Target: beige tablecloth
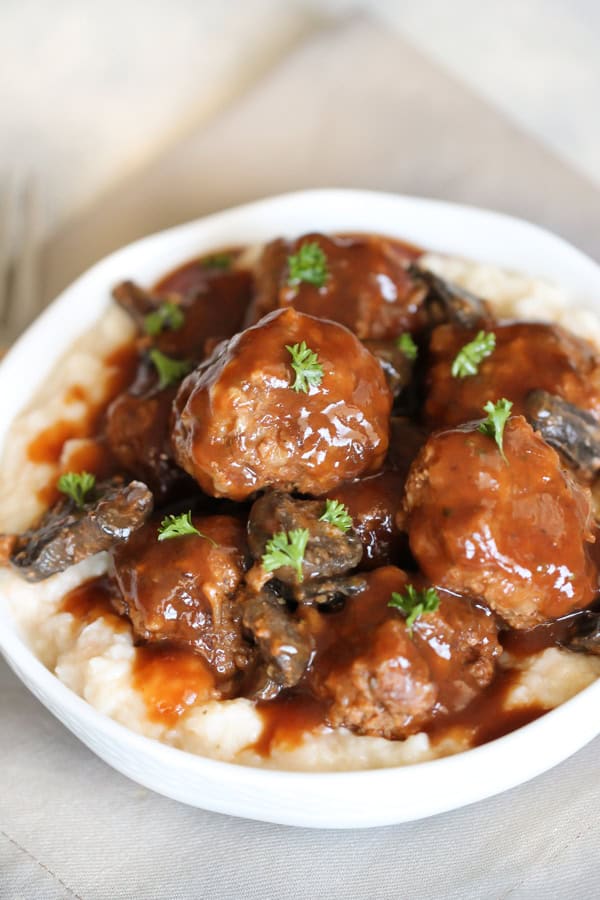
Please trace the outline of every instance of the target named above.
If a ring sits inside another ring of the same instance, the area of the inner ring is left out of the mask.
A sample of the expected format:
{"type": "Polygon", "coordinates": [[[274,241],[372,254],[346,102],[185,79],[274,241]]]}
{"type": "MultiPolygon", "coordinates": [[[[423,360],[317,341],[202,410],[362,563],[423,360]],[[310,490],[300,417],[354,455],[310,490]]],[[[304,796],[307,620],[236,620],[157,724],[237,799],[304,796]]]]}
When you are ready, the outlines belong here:
{"type": "MultiPolygon", "coordinates": [[[[600,878],[595,852],[600,835],[595,806],[600,802],[596,741],[554,770],[502,796],[422,822],[368,831],[318,832],[244,821],[188,808],[145,791],[108,768],[55,721],[0,662],[0,898],[110,900],[117,898],[295,900],[299,898],[458,898],[572,898],[600,896],[600,878]]],[[[103,253],[141,234],[232,204],[279,191],[318,185],[364,186],[453,199],[506,210],[551,227],[600,259],[600,196],[596,189],[401,41],[357,19],[312,39],[235,106],[65,228],[47,250],[47,290],[50,295],[103,253]]]]}

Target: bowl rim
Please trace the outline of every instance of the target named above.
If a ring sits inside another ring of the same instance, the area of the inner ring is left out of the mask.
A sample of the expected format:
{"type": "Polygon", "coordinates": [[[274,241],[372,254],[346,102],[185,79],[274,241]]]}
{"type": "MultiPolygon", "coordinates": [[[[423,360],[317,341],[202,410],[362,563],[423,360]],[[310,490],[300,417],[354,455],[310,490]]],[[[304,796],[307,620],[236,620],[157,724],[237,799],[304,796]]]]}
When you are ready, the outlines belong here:
{"type": "MultiPolygon", "coordinates": [[[[136,732],[92,706],[58,679],[35,655],[18,632],[18,626],[0,604],[0,650],[18,676],[46,707],[48,698],[54,701],[49,708],[58,717],[55,706],[117,743],[125,743],[137,752],[178,768],[210,776],[239,786],[243,783],[261,787],[280,782],[297,785],[335,783],[339,788],[421,778],[422,773],[441,773],[452,777],[456,771],[464,771],[466,759],[481,770],[504,759],[515,758],[520,747],[528,742],[547,746],[543,760],[532,760],[513,777],[505,773],[488,792],[479,790],[447,808],[456,808],[521,783],[557,764],[600,733],[600,722],[584,715],[600,695],[600,678],[567,701],[532,722],[485,744],[448,756],[404,765],[340,771],[302,771],[251,766],[212,758],[182,750],[136,732]],[[580,725],[571,735],[553,743],[562,725],[580,725]]],[[[561,238],[536,225],[503,213],[430,199],[384,192],[337,188],[292,192],[248,203],[151,234],[118,249],[94,264],[63,290],[6,354],[0,365],[0,414],[4,405],[1,387],[22,372],[25,357],[73,306],[78,296],[96,281],[101,285],[106,274],[124,262],[123,277],[136,277],[127,271],[127,259],[138,253],[151,254],[160,244],[173,245],[173,267],[182,259],[176,245],[203,231],[223,232],[232,218],[260,216],[268,207],[277,214],[300,203],[349,210],[364,203],[379,207],[420,209],[426,218],[438,215],[462,216],[471,226],[485,222],[519,234],[524,242],[540,240],[549,248],[566,255],[581,269],[583,281],[600,288],[600,265],[561,238]]],[[[85,316],[66,324],[59,347],[67,348],[76,336],[88,328],[98,316],[94,313],[79,327],[85,316]]],[[[63,352],[60,348],[22,394],[29,402],[34,396],[45,374],[55,366],[63,352]]],[[[23,404],[11,405],[12,413],[0,425],[0,452],[12,420],[23,404]]],[[[397,235],[412,239],[404,221],[397,235]]],[[[379,230],[381,234],[391,233],[387,225],[379,230]]],[[[442,246],[430,249],[446,252],[442,246]]]]}

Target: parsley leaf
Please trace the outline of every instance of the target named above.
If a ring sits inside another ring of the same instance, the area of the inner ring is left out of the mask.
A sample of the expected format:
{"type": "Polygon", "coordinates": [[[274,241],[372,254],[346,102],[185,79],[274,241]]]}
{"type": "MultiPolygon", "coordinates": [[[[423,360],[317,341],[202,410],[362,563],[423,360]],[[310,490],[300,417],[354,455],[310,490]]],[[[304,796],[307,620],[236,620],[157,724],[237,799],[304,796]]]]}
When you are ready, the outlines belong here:
{"type": "Polygon", "coordinates": [[[218,546],[214,540],[201,532],[192,524],[191,511],[177,515],[169,515],[164,518],[158,531],[158,541],[162,541],[182,536],[194,534],[209,541],[214,546],[218,546]]]}
{"type": "Polygon", "coordinates": [[[418,349],[410,333],[405,332],[396,339],[396,345],[401,352],[411,361],[415,361],[417,359],[418,349]]]}
{"type": "Polygon", "coordinates": [[[387,606],[398,609],[406,615],[406,626],[410,636],[412,636],[412,628],[416,620],[423,615],[434,612],[438,609],[440,602],[439,596],[435,588],[431,587],[421,590],[417,590],[412,584],[406,586],[405,593],[401,593],[393,592],[387,606]]]}
{"type": "Polygon", "coordinates": [[[206,268],[216,268],[225,270],[230,268],[232,263],[232,258],[231,254],[225,253],[218,253],[207,257],[202,261],[202,265],[206,268]]]}
{"type": "Polygon", "coordinates": [[[488,417],[478,426],[478,431],[494,439],[505,462],[507,461],[503,449],[503,435],[505,425],[510,415],[513,403],[505,398],[501,398],[495,405],[491,400],[487,402],[484,407],[484,411],[488,413],[488,417]]]}
{"type": "Polygon", "coordinates": [[[184,315],[180,307],[168,301],[161,304],[157,309],[145,316],[144,321],[144,328],[147,334],[151,336],[156,336],[162,333],[165,328],[172,330],[179,330],[184,323],[184,315]]]}
{"type": "Polygon", "coordinates": [[[284,566],[290,566],[296,570],[297,582],[303,582],[303,576],[302,565],[306,548],[309,538],[309,529],[295,529],[288,532],[281,532],[276,534],[267,542],[262,560],[263,568],[268,572],[272,572],[284,566]]]}
{"type": "Polygon", "coordinates": [[[286,348],[292,357],[291,365],[296,374],[295,382],[291,385],[293,390],[308,393],[310,387],[318,387],[323,377],[323,369],[318,360],[317,354],[308,348],[304,340],[302,343],[291,346],[286,344],[286,348]]]}
{"type": "Polygon", "coordinates": [[[79,473],[69,472],[60,476],[57,483],[57,487],[59,491],[69,496],[79,508],[83,508],[86,501],[86,496],[94,489],[96,481],[95,476],[85,471],[79,473]]]}
{"type": "Polygon", "coordinates": [[[192,365],[189,361],[183,360],[177,360],[167,356],[158,350],[154,349],[150,351],[149,356],[157,371],[159,376],[159,389],[165,388],[178,382],[191,371],[192,365]]]}
{"type": "Polygon", "coordinates": [[[289,286],[296,286],[303,282],[309,283],[321,288],[328,278],[327,259],[325,253],[316,242],[309,242],[300,246],[297,253],[288,257],[288,265],[289,269],[288,282],[289,286]]]}
{"type": "Polygon", "coordinates": [[[353,522],[346,506],[339,501],[334,499],[326,499],[325,504],[325,510],[318,521],[326,521],[336,526],[342,531],[346,532],[352,527],[353,522]]]}
{"type": "Polygon", "coordinates": [[[452,376],[462,378],[469,376],[475,375],[478,371],[479,364],[493,353],[496,343],[496,338],[494,332],[485,332],[481,329],[474,339],[470,342],[464,345],[457,355],[452,364],[451,371],[452,376]]]}

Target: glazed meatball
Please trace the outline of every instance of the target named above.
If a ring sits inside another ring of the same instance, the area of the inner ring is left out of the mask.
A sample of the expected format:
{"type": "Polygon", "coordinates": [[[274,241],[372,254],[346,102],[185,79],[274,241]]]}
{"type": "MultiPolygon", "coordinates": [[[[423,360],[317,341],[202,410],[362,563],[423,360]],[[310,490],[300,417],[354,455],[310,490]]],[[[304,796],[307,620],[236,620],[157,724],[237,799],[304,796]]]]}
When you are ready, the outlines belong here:
{"type": "Polygon", "coordinates": [[[158,334],[152,335],[152,342],[162,353],[175,358],[199,361],[205,354],[206,342],[215,338],[223,339],[232,336],[242,325],[251,295],[252,283],[250,273],[244,270],[223,271],[213,269],[199,262],[193,263],[162,279],[156,290],[147,291],[129,280],[117,285],[113,292],[114,299],[131,315],[141,332],[145,334],[148,317],[167,302],[182,312],[183,321],[174,328],[166,324],[158,334]]]}
{"type": "Polygon", "coordinates": [[[382,471],[377,474],[345,483],[329,494],[330,499],[335,499],[345,505],[353,521],[353,526],[363,546],[361,569],[370,569],[389,564],[400,564],[408,552],[406,535],[399,527],[396,514],[402,503],[406,479],[411,465],[426,438],[426,432],[406,419],[394,416],[391,420],[390,443],[382,471]]]}
{"type": "Polygon", "coordinates": [[[477,374],[462,378],[451,375],[452,363],[461,349],[476,336],[477,329],[466,329],[450,324],[440,326],[433,331],[430,344],[430,362],[428,371],[424,415],[426,422],[435,427],[452,426],[478,418],[485,403],[504,397],[512,401],[514,414],[526,414],[526,397],[533,389],[541,389],[557,395],[600,418],[600,361],[590,344],[568,333],[558,326],[533,323],[516,323],[491,327],[496,339],[496,347],[479,365],[477,374]]]}
{"type": "Polygon", "coordinates": [[[527,628],[590,604],[597,589],[597,572],[587,552],[593,538],[589,532],[590,500],[587,490],[575,484],[561,466],[558,456],[521,416],[509,418],[503,435],[504,460],[492,438],[478,431],[476,424],[432,435],[413,464],[405,491],[410,547],[423,572],[435,584],[482,599],[515,628],[527,628]]]}
{"type": "Polygon", "coordinates": [[[162,501],[183,489],[186,484],[194,484],[175,463],[170,442],[170,421],[172,406],[177,387],[159,389],[156,371],[146,361],[142,361],[135,381],[129,389],[118,396],[108,408],[105,421],[105,434],[107,445],[113,457],[123,469],[148,484],[158,501],[162,501]]]}
{"type": "Polygon", "coordinates": [[[267,245],[258,264],[256,278],[256,298],[250,310],[249,322],[253,323],[272,310],[291,306],[303,313],[336,321],[346,326],[362,339],[395,337],[405,331],[417,331],[424,323],[423,301],[427,287],[407,273],[407,264],[416,254],[393,240],[376,236],[332,237],[320,234],[309,234],[290,242],[280,239],[267,245]],[[325,257],[326,277],[322,285],[305,281],[290,283],[289,258],[299,252],[304,245],[318,245],[325,257]]]}
{"type": "Polygon", "coordinates": [[[387,452],[391,395],[379,363],[345,327],[287,309],[273,312],[256,325],[215,348],[211,357],[183,381],[175,402],[172,441],[177,461],[209,494],[239,500],[267,487],[318,495],[327,492],[346,480],[379,468],[387,452]],[[322,377],[299,391],[293,387],[297,380],[290,348],[302,343],[317,356],[322,377]]]}
{"type": "Polygon", "coordinates": [[[353,522],[353,528],[362,545],[361,569],[372,569],[379,566],[397,562],[399,554],[404,550],[404,543],[400,530],[397,526],[395,515],[402,502],[405,478],[399,473],[392,471],[383,471],[374,475],[346,483],[330,493],[329,497],[338,501],[346,506],[353,522]]]}
{"type": "Polygon", "coordinates": [[[127,542],[112,553],[112,570],[122,597],[120,611],[131,620],[135,636],[142,642],[165,642],[197,652],[207,661],[217,679],[230,678],[249,664],[252,653],[242,634],[242,609],[235,597],[243,581],[247,558],[247,550],[244,524],[228,516],[193,517],[193,524],[203,536],[192,534],[158,542],[157,538],[158,520],[154,519],[127,542]]]}
{"type": "MultiPolygon", "coordinates": [[[[311,675],[313,690],[330,703],[327,718],[331,727],[347,727],[359,733],[390,738],[403,738],[419,730],[440,713],[457,711],[465,707],[474,696],[492,680],[500,650],[495,622],[490,614],[461,597],[438,590],[440,602],[438,611],[420,616],[409,633],[403,614],[388,605],[393,592],[404,592],[409,582],[407,575],[400,569],[388,567],[369,573],[367,590],[347,602],[342,612],[327,615],[317,638],[317,653],[311,675]]],[[[410,582],[416,586],[425,586],[421,578],[410,582]]]]}

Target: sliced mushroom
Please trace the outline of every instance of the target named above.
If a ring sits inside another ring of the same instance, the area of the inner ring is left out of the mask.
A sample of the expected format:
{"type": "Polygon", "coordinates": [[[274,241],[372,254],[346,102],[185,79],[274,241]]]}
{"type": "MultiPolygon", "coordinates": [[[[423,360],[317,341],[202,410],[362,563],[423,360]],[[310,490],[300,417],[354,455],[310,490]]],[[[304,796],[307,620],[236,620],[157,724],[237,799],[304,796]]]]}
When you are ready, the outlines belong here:
{"type": "Polygon", "coordinates": [[[363,340],[364,346],[379,360],[390,389],[394,398],[398,397],[402,391],[411,381],[414,364],[399,347],[396,340],[369,340],[363,340]]]}
{"type": "Polygon", "coordinates": [[[600,656],[600,610],[588,609],[585,613],[578,616],[576,627],[572,636],[564,644],[568,649],[600,656]]]}
{"type": "Polygon", "coordinates": [[[157,296],[142,288],[132,281],[125,281],[116,285],[111,293],[115,300],[133,319],[138,328],[143,332],[145,316],[156,310],[166,299],[171,300],[179,298],[157,296]]]}
{"type": "Polygon", "coordinates": [[[446,281],[429,270],[413,262],[409,265],[408,270],[413,277],[425,283],[429,292],[424,300],[432,327],[445,322],[452,322],[466,328],[479,325],[493,318],[487,303],[483,300],[465,289],[446,281]]]}
{"type": "Polygon", "coordinates": [[[559,450],[580,475],[592,481],[600,470],[600,426],[595,418],[588,412],[554,395],[542,390],[534,390],[528,394],[526,401],[526,415],[533,428],[539,432],[547,443],[559,450]]]}
{"type": "MultiPolygon", "coordinates": [[[[264,495],[256,501],[252,507],[248,523],[248,539],[250,551],[256,560],[261,560],[269,540],[278,533],[307,528],[310,535],[302,563],[302,583],[315,579],[329,578],[341,575],[356,567],[361,559],[363,550],[360,538],[352,528],[346,531],[327,521],[321,519],[325,509],[325,501],[312,501],[296,500],[288,494],[274,491],[264,495]]],[[[283,566],[274,572],[279,580],[287,584],[297,584],[297,570],[291,566],[283,566]]]]}
{"type": "MultiPolygon", "coordinates": [[[[244,600],[243,625],[253,635],[265,664],[265,670],[268,680],[281,688],[295,686],[302,677],[310,662],[314,649],[313,637],[303,631],[301,624],[293,619],[283,600],[266,588],[258,593],[249,593],[244,600]]],[[[265,685],[260,688],[261,695],[265,695],[265,685]]]]}
{"type": "Polygon", "coordinates": [[[127,540],[150,516],[153,506],[153,496],[145,484],[135,481],[125,484],[119,478],[97,485],[95,498],[80,508],[69,498],[61,499],[46,513],[37,527],[18,536],[10,558],[10,564],[27,580],[33,582],[40,581],[120,542],[127,540]]]}
{"type": "Polygon", "coordinates": [[[360,574],[351,576],[308,581],[295,586],[293,590],[293,597],[296,602],[306,605],[315,604],[322,608],[335,609],[342,605],[347,598],[363,590],[367,583],[366,578],[360,574]]]}

